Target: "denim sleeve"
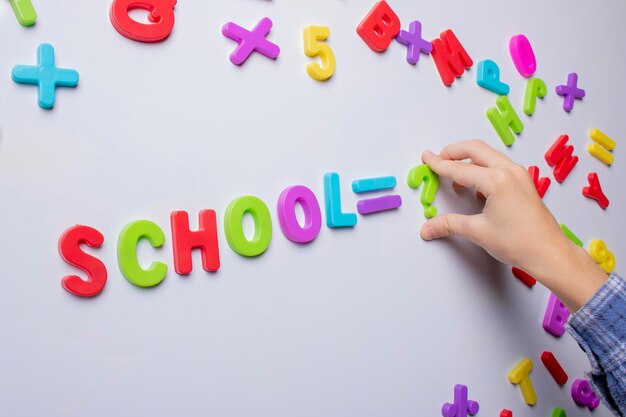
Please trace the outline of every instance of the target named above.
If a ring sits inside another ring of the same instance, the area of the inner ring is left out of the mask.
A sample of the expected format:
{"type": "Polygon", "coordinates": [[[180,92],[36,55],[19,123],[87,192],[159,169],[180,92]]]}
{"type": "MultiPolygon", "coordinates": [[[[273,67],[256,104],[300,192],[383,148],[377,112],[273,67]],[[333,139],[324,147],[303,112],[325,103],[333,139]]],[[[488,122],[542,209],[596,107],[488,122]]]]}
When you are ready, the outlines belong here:
{"type": "Polygon", "coordinates": [[[569,323],[568,330],[587,354],[591,363],[592,370],[587,375],[596,393],[614,414],[622,417],[626,416],[626,282],[617,275],[611,275],[608,280],[598,292],[578,311],[572,315],[569,323]]]}

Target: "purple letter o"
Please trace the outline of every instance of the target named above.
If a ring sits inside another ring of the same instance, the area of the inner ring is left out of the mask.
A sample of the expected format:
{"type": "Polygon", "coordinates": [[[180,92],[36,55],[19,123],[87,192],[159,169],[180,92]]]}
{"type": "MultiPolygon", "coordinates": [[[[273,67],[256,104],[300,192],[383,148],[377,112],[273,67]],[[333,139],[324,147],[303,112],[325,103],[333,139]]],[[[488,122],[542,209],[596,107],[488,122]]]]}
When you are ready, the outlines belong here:
{"type": "Polygon", "coordinates": [[[304,186],[297,185],[288,187],[282,191],[279,197],[277,206],[279,222],[282,231],[286,238],[295,243],[307,243],[312,241],[316,238],[320,231],[322,222],[320,206],[316,197],[310,189],[304,186]],[[296,216],[295,209],[296,203],[300,203],[304,212],[305,222],[304,227],[300,226],[296,216]]]}

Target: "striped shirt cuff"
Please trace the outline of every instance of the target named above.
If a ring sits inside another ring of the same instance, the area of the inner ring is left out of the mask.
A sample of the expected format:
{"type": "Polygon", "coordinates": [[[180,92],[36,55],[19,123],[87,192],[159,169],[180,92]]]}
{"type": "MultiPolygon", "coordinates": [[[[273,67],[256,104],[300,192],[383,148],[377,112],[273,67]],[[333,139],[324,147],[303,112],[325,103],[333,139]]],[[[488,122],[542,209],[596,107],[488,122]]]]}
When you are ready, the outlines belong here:
{"type": "Polygon", "coordinates": [[[592,371],[587,375],[597,394],[614,413],[619,410],[622,398],[615,398],[615,375],[624,375],[624,365],[626,361],[626,282],[618,276],[613,274],[595,295],[579,310],[571,316],[567,329],[587,354],[591,363],[592,371]]]}

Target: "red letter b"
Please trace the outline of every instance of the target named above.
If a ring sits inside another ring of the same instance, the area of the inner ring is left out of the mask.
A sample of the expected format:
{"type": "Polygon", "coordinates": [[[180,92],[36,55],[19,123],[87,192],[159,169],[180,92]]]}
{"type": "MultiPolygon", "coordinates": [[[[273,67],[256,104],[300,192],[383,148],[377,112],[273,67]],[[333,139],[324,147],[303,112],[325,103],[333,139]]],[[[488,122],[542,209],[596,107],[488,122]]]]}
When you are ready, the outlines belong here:
{"type": "Polygon", "coordinates": [[[399,18],[386,2],[383,0],[374,5],[374,6],[368,14],[357,27],[357,32],[366,44],[375,52],[382,52],[386,50],[395,36],[399,33],[401,25],[399,18]]]}

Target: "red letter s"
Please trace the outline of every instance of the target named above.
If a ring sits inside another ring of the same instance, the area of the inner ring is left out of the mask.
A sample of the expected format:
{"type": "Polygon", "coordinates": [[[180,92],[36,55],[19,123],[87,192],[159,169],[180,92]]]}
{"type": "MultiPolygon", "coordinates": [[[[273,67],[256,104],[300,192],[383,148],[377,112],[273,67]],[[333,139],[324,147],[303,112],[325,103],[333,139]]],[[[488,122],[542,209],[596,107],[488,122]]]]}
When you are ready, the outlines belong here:
{"type": "Polygon", "coordinates": [[[81,244],[86,244],[91,247],[100,247],[104,241],[103,235],[97,230],[88,226],[80,225],[76,225],[65,231],[59,240],[59,251],[61,256],[67,263],[80,269],[87,273],[89,279],[85,280],[76,275],[69,275],[62,278],[62,286],[69,292],[77,296],[84,297],[92,297],[100,293],[103,289],[106,283],[107,277],[107,271],[105,265],[98,259],[82,251],[80,247],[81,244]]]}

